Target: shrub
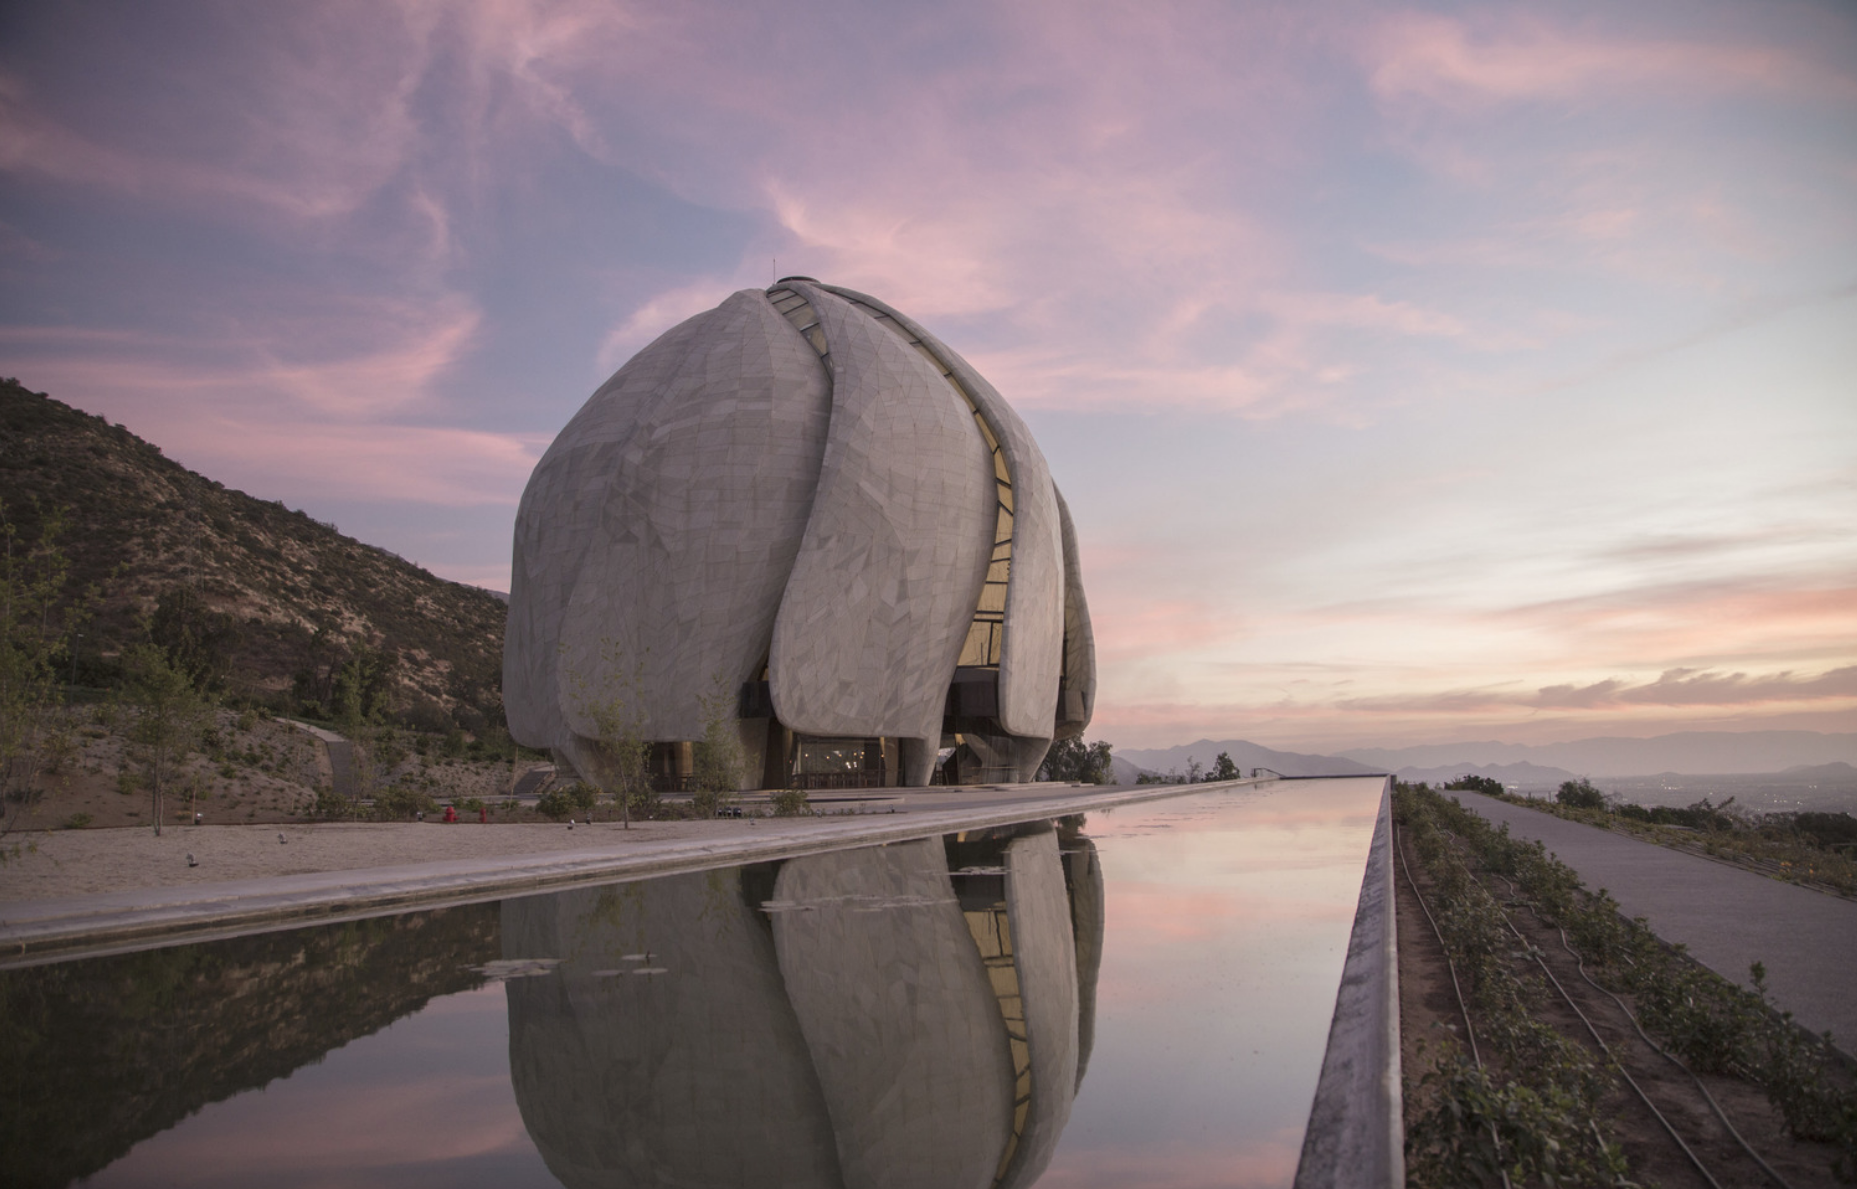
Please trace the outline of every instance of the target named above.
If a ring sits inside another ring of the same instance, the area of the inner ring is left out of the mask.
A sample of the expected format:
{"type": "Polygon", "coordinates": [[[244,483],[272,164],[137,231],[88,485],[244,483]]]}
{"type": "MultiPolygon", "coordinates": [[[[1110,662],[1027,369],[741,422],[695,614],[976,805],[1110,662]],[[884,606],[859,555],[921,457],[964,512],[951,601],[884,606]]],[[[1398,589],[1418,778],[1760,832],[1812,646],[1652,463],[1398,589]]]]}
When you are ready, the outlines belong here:
{"type": "Polygon", "coordinates": [[[791,789],[773,793],[770,799],[775,815],[783,817],[806,815],[811,812],[807,792],[802,789],[791,789]]]}
{"type": "Polygon", "coordinates": [[[338,795],[330,787],[318,785],[311,809],[311,816],[321,820],[338,820],[347,818],[352,815],[354,807],[348,798],[338,795]]]}
{"type": "Polygon", "coordinates": [[[1587,778],[1583,777],[1575,781],[1563,782],[1558,791],[1556,799],[1559,804],[1572,808],[1583,809],[1603,809],[1605,805],[1604,795],[1587,778]]]}
{"type": "Polygon", "coordinates": [[[380,821],[407,819],[420,811],[432,812],[437,808],[436,801],[428,792],[396,785],[381,791],[374,799],[373,816],[380,821]]]}
{"type": "MultiPolygon", "coordinates": [[[[1114,783],[1114,776],[1111,758],[1112,745],[1104,740],[1085,744],[1081,738],[1056,740],[1048,750],[1036,778],[1042,781],[1061,781],[1101,785],[1114,783]]],[[[1237,779],[1239,770],[1227,754],[1221,752],[1219,766],[1213,779],[1237,779]]]]}
{"type": "Polygon", "coordinates": [[[563,820],[573,812],[574,806],[572,798],[568,796],[564,786],[549,789],[541,794],[536,805],[538,812],[556,821],[563,820]]]}
{"type": "Polygon", "coordinates": [[[1816,846],[1826,849],[1857,844],[1857,819],[1848,813],[1803,812],[1796,815],[1793,821],[1793,828],[1800,833],[1807,835],[1816,846]]]}
{"type": "Polygon", "coordinates": [[[747,759],[740,742],[731,699],[725,684],[718,679],[715,691],[700,700],[704,718],[704,737],[693,746],[693,783],[697,804],[704,816],[711,816],[743,783],[747,766],[747,759]]]}
{"type": "Polygon", "coordinates": [[[1441,786],[1448,791],[1471,791],[1493,796],[1503,796],[1506,790],[1502,782],[1493,778],[1474,774],[1465,774],[1441,786]]]}

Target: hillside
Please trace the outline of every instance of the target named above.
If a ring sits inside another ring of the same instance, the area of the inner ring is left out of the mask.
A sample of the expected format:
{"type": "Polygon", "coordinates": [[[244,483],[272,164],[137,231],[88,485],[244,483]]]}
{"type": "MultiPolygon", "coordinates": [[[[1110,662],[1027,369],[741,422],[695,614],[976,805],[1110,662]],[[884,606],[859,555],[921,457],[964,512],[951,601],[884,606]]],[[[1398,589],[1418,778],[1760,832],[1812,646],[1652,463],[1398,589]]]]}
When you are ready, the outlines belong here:
{"type": "Polygon", "coordinates": [[[59,543],[71,562],[70,597],[94,586],[101,594],[97,617],[85,626],[71,666],[78,685],[110,685],[120,648],[147,635],[150,616],[172,644],[182,639],[228,693],[294,713],[328,716],[338,674],[350,662],[365,665],[379,708],[423,730],[503,731],[500,677],[505,605],[489,591],[440,579],[392,553],[358,542],[282,503],[261,501],[186,469],[134,434],[6,379],[0,382],[0,505],[17,532],[15,548],[38,539],[42,517],[62,509],[66,524],[59,543]]]}

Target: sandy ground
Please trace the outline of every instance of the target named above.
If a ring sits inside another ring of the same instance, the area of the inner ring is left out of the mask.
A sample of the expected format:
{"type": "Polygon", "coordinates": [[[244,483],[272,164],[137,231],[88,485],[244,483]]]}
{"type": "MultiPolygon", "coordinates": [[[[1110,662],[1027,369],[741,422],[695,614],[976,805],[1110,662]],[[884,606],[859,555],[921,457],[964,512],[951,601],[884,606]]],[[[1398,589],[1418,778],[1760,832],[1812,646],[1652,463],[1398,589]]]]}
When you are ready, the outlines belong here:
{"type": "Polygon", "coordinates": [[[55,899],[145,888],[181,886],[319,872],[388,867],[419,862],[632,847],[650,842],[732,836],[752,829],[745,820],[637,822],[628,831],[616,823],[579,824],[574,828],[552,824],[333,823],[244,826],[170,827],[158,839],[148,827],[19,833],[6,838],[7,861],[0,868],[0,902],[55,899]],[[193,854],[199,866],[188,867],[187,855],[193,854]]]}

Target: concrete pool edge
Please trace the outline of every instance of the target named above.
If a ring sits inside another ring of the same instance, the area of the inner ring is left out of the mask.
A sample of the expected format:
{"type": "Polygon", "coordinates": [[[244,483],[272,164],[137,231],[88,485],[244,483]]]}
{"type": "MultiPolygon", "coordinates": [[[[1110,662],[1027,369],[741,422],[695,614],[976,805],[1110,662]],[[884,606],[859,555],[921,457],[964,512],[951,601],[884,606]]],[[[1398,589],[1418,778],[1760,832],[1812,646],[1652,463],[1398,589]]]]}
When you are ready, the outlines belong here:
{"type": "Polygon", "coordinates": [[[1294,1185],[1298,1189],[1334,1186],[1401,1186],[1405,1183],[1403,1116],[1400,1053],[1398,968],[1391,853],[1391,777],[1381,798],[1322,1067],[1307,1126],[1294,1185]]]}
{"type": "Polygon", "coordinates": [[[821,827],[810,819],[756,819],[769,827],[760,836],[659,844],[622,854],[590,851],[420,863],[396,867],[360,869],[0,905],[0,969],[197,942],[274,929],[328,923],[554,891],[582,884],[619,882],[1010,824],[1220,790],[1267,789],[1280,783],[1271,777],[1044,797],[1012,804],[871,816],[821,827]]]}

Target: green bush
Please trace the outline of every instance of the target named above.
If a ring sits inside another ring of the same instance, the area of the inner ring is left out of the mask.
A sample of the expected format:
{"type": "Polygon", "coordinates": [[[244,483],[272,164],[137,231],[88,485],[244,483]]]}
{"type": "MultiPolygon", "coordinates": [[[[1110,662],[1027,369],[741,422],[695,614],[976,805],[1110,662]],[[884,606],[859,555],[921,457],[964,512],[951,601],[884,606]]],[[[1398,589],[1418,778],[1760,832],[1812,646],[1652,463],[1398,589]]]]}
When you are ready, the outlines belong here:
{"type": "Polygon", "coordinates": [[[311,809],[311,815],[318,820],[343,820],[353,815],[354,804],[347,798],[337,794],[328,786],[318,786],[311,809]]]}
{"type": "Polygon", "coordinates": [[[770,799],[775,815],[785,817],[805,815],[811,813],[807,792],[801,789],[791,789],[773,793],[770,799]]]}
{"type": "Polygon", "coordinates": [[[387,821],[408,819],[419,811],[431,812],[437,810],[437,803],[428,792],[396,785],[380,791],[374,799],[373,816],[378,820],[387,821]]]}
{"type": "Polygon", "coordinates": [[[1605,795],[1592,784],[1589,779],[1583,777],[1575,781],[1567,781],[1562,783],[1558,791],[1556,799],[1559,804],[1575,809],[1605,809],[1605,795]]]}
{"type": "Polygon", "coordinates": [[[1493,796],[1504,796],[1506,791],[1504,786],[1499,780],[1481,775],[1465,774],[1443,785],[1444,789],[1450,791],[1471,791],[1493,796]]]}
{"type": "Polygon", "coordinates": [[[1795,816],[1792,824],[1796,831],[1809,837],[1816,846],[1826,849],[1857,844],[1857,819],[1848,813],[1801,812],[1795,816]]]}

